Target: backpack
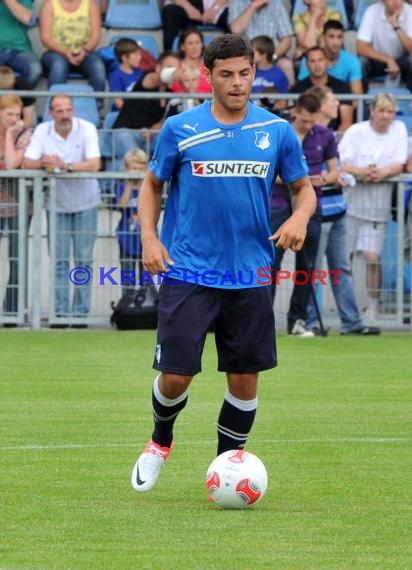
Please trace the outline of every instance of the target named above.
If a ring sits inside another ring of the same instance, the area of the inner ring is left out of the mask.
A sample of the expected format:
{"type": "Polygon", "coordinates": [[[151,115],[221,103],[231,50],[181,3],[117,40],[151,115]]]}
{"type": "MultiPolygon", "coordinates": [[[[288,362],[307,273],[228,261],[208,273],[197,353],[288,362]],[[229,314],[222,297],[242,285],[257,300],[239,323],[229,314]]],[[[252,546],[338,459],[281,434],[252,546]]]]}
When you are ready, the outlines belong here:
{"type": "Polygon", "coordinates": [[[157,308],[159,295],[155,285],[145,284],[137,289],[131,289],[125,292],[117,304],[112,301],[111,306],[113,311],[110,320],[111,325],[116,327],[119,330],[152,330],[157,328],[157,308]]]}

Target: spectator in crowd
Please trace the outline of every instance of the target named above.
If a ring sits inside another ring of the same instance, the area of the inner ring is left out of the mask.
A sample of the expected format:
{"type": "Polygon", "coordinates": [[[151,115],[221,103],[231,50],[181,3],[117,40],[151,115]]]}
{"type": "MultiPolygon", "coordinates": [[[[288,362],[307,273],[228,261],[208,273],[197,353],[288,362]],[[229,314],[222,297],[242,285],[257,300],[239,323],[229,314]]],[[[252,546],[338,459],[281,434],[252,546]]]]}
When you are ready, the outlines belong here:
{"type": "Polygon", "coordinates": [[[214,26],[217,30],[228,31],[227,19],[228,17],[228,0],[165,0],[161,13],[163,36],[163,46],[165,51],[173,49],[173,44],[175,39],[181,31],[188,27],[195,27],[201,25],[214,26]]]}
{"type": "MultiPolygon", "coordinates": [[[[135,40],[127,38],[121,38],[115,43],[114,52],[119,65],[117,69],[112,72],[109,76],[109,89],[113,92],[124,92],[129,91],[134,84],[142,78],[143,72],[140,67],[141,57],[141,49],[139,45],[135,40]]],[[[113,110],[119,109],[123,106],[124,100],[118,97],[113,100],[114,107],[113,110]]]]}
{"type": "MultiPolygon", "coordinates": [[[[121,212],[121,216],[116,230],[116,234],[119,247],[119,254],[120,262],[123,278],[123,294],[129,289],[135,287],[137,281],[136,268],[136,262],[138,262],[139,278],[143,276],[143,267],[141,257],[141,251],[140,230],[137,207],[137,201],[142,179],[129,179],[117,185],[116,192],[116,202],[121,212]]],[[[148,167],[148,156],[142,149],[132,149],[125,154],[124,161],[125,171],[129,173],[135,172],[141,174],[145,173],[148,167]]]]}
{"type": "MultiPolygon", "coordinates": [[[[3,310],[6,315],[18,313],[18,298],[19,248],[19,205],[17,183],[17,178],[0,178],[0,239],[4,231],[8,231],[8,245],[9,273],[6,293],[3,304],[3,310]]],[[[31,130],[25,128],[24,123],[21,118],[23,103],[19,97],[14,95],[1,95],[0,100],[0,170],[12,170],[20,167],[25,149],[31,137],[31,130]]],[[[4,326],[11,326],[7,322],[4,326]]]]}
{"type": "Polygon", "coordinates": [[[308,9],[294,15],[292,19],[295,35],[296,33],[296,46],[294,56],[294,60],[299,60],[310,48],[322,45],[322,34],[324,24],[329,20],[341,21],[342,17],[339,11],[328,8],[326,0],[303,0],[308,9]]]}
{"type": "MultiPolygon", "coordinates": [[[[317,196],[318,210],[309,222],[306,239],[302,250],[296,253],[295,270],[301,272],[295,283],[290,301],[290,305],[287,317],[287,330],[290,335],[301,337],[311,337],[315,334],[306,328],[308,302],[311,290],[310,283],[305,277],[315,266],[321,227],[319,204],[322,186],[326,184],[335,184],[339,178],[337,158],[337,146],[333,132],[326,127],[317,124],[317,118],[320,107],[320,100],[312,94],[305,93],[300,95],[296,102],[295,117],[292,125],[301,143],[308,167],[311,181],[317,196]],[[321,170],[326,163],[326,171],[321,170]]],[[[277,230],[291,214],[292,206],[289,188],[278,179],[274,186],[271,199],[272,233],[277,230]]],[[[277,250],[273,270],[272,295],[274,299],[276,288],[276,276],[281,266],[284,250],[277,250]]]]}
{"type": "MultiPolygon", "coordinates": [[[[28,90],[29,87],[25,79],[21,76],[16,77],[14,72],[9,66],[0,66],[0,90],[13,90],[17,91],[22,90],[28,90]]],[[[30,128],[34,127],[36,121],[35,108],[35,97],[22,97],[21,99],[23,104],[22,113],[22,117],[25,128],[30,128]]]]}
{"type": "Polygon", "coordinates": [[[371,5],[366,9],[357,34],[357,52],[361,59],[363,75],[366,80],[387,74],[390,81],[397,83],[401,79],[405,81],[408,89],[412,91],[412,6],[402,0],[382,0],[371,5]]]}
{"type": "Polygon", "coordinates": [[[48,79],[48,86],[66,83],[70,73],[75,72],[85,76],[95,91],[105,91],[106,72],[103,60],[93,52],[100,41],[101,31],[101,21],[100,10],[96,0],[44,0],[39,13],[39,28],[41,40],[47,50],[41,58],[45,74],[48,79]]]}
{"type": "Polygon", "coordinates": [[[368,295],[368,303],[365,313],[365,319],[376,320],[378,313],[378,303],[381,280],[380,254],[382,250],[387,221],[390,217],[391,206],[392,184],[386,180],[403,172],[407,159],[408,138],[405,126],[402,122],[394,120],[396,113],[396,98],[388,93],[383,93],[375,96],[371,104],[370,113],[370,120],[361,122],[351,126],[344,134],[339,144],[339,151],[343,170],[357,178],[357,184],[347,191],[348,215],[348,236],[349,251],[351,255],[361,252],[366,265],[366,283],[368,295]]]}
{"type": "MultiPolygon", "coordinates": [[[[154,148],[158,132],[163,123],[168,102],[166,98],[156,98],[137,99],[131,98],[126,99],[114,124],[114,149],[117,158],[123,158],[127,151],[135,147],[144,149],[149,156],[154,148]]],[[[146,73],[133,87],[131,92],[136,93],[164,92],[168,90],[167,82],[161,81],[161,70],[174,67],[173,72],[180,66],[180,59],[178,55],[171,52],[165,52],[159,56],[158,63],[155,71],[146,73]]]]}
{"type": "MultiPolygon", "coordinates": [[[[275,48],[273,40],[268,36],[262,35],[256,37],[251,40],[251,44],[254,50],[254,59],[256,67],[255,76],[252,89],[252,93],[288,93],[288,80],[284,72],[279,68],[273,64],[273,59],[275,48]]],[[[273,100],[266,97],[261,100],[255,100],[274,113],[280,112],[287,107],[287,100],[273,100]]]]}
{"type": "MultiPolygon", "coordinates": [[[[352,92],[357,95],[363,93],[362,72],[360,61],[356,56],[344,49],[344,29],[342,23],[337,20],[328,20],[323,27],[322,42],[327,60],[327,73],[333,77],[348,84],[352,92]]],[[[302,57],[298,76],[298,80],[302,80],[309,76],[309,72],[306,62],[306,57],[302,57]]]]}
{"type": "MultiPolygon", "coordinates": [[[[185,66],[183,70],[183,76],[181,80],[185,93],[190,93],[194,94],[198,91],[200,79],[200,69],[189,66],[185,66]]],[[[195,98],[185,98],[179,97],[175,99],[169,99],[165,114],[165,118],[178,114],[184,110],[198,105],[202,100],[195,98]]],[[[165,73],[171,73],[167,69],[165,73]]]]}
{"type": "Polygon", "coordinates": [[[180,64],[174,74],[175,81],[172,83],[170,89],[175,92],[181,92],[185,91],[182,81],[184,73],[184,68],[194,68],[199,70],[199,79],[197,92],[202,93],[211,93],[211,88],[206,77],[203,61],[204,47],[204,40],[202,32],[193,28],[187,28],[180,33],[178,47],[181,60],[180,64]]]}
{"type": "MultiPolygon", "coordinates": [[[[295,83],[290,90],[290,93],[303,93],[308,89],[316,85],[327,86],[331,88],[335,94],[351,94],[350,88],[347,83],[339,80],[327,73],[327,61],[324,49],[319,47],[315,47],[309,49],[306,55],[307,59],[307,65],[310,73],[308,77],[295,83]]],[[[345,131],[353,122],[354,114],[351,100],[343,100],[339,110],[339,124],[337,130],[341,132],[345,131]]]]}
{"type": "MultiPolygon", "coordinates": [[[[54,239],[56,271],[55,312],[57,319],[61,317],[74,317],[73,328],[85,328],[86,324],[81,320],[89,314],[91,303],[91,281],[93,258],[93,251],[97,229],[97,207],[100,202],[100,190],[96,179],[70,179],[66,177],[56,180],[56,235],[49,237],[49,241],[54,239]],[[87,284],[75,288],[72,309],[69,305],[69,290],[70,248],[71,238],[73,242],[73,251],[74,267],[84,267],[89,273],[90,278],[87,284]]],[[[100,152],[96,127],[91,122],[73,117],[73,100],[65,94],[57,94],[51,98],[49,113],[52,120],[41,123],[35,129],[30,143],[25,152],[22,167],[30,169],[44,169],[49,172],[97,172],[100,168],[100,152]]],[[[68,327],[67,322],[57,322],[53,326],[57,328],[68,327]]],[[[46,197],[46,208],[50,210],[50,196],[46,197]]]]}
{"type": "Polygon", "coordinates": [[[293,35],[294,34],[291,21],[285,6],[282,0],[231,0],[229,4],[229,13],[228,18],[230,30],[234,33],[243,34],[250,39],[260,35],[265,35],[271,37],[275,43],[275,47],[274,60],[276,64],[287,76],[289,85],[293,85],[295,81],[295,74],[292,61],[286,55],[291,48],[293,35]]]}
{"type": "Polygon", "coordinates": [[[7,65],[24,78],[29,88],[33,89],[40,79],[42,72],[41,64],[34,54],[27,30],[28,26],[36,21],[33,12],[33,5],[32,0],[3,0],[0,4],[0,65],[7,65]]]}
{"type": "Polygon", "coordinates": [[[262,92],[269,87],[275,87],[281,93],[288,93],[288,81],[284,72],[279,68],[273,64],[273,59],[275,52],[275,46],[273,41],[269,36],[261,35],[251,39],[251,44],[254,50],[256,70],[255,77],[253,84],[252,92],[262,92]]]}
{"type": "MultiPolygon", "coordinates": [[[[380,329],[376,327],[369,327],[364,325],[357,305],[352,281],[349,255],[347,247],[346,222],[346,215],[347,206],[343,191],[343,186],[348,184],[347,177],[343,172],[338,181],[333,184],[326,185],[321,188],[320,204],[322,224],[317,256],[315,266],[319,271],[322,267],[323,256],[326,255],[328,270],[340,273],[331,273],[330,283],[341,321],[341,334],[368,335],[375,335],[380,333],[380,329]]],[[[338,114],[339,102],[330,87],[314,86],[306,92],[318,97],[321,105],[317,120],[319,124],[327,127],[338,114]]],[[[308,315],[306,327],[316,335],[321,335],[320,326],[312,297],[310,295],[307,309],[308,315]]],[[[354,181],[353,176],[349,181],[354,181]]]]}

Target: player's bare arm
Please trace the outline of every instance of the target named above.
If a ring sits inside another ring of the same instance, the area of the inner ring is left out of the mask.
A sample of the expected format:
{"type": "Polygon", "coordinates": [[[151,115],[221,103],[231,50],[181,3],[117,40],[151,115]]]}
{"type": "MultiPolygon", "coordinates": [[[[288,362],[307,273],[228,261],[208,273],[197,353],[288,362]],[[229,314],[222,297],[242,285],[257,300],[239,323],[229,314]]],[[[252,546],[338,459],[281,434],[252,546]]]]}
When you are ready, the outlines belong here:
{"type": "Polygon", "coordinates": [[[287,219],[269,239],[275,241],[277,247],[283,249],[291,249],[296,252],[301,250],[306,237],[307,227],[309,221],[316,209],[316,195],[308,175],[288,185],[292,193],[292,208],[293,212],[291,217],[287,219]]]}
{"type": "Polygon", "coordinates": [[[143,268],[153,274],[159,272],[165,272],[169,270],[165,263],[173,266],[173,262],[169,255],[168,251],[160,241],[157,235],[157,225],[161,209],[161,194],[163,182],[157,179],[149,169],[144,179],[139,193],[138,208],[141,231],[142,253],[143,268]]]}

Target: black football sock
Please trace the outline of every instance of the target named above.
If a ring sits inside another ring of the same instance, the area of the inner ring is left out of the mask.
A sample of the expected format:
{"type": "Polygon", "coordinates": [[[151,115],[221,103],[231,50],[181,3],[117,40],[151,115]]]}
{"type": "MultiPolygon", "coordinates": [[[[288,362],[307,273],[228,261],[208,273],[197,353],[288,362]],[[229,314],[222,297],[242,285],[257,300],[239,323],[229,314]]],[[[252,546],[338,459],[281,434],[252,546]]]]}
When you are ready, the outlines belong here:
{"type": "Polygon", "coordinates": [[[217,426],[218,438],[218,446],[217,453],[218,455],[226,451],[234,449],[239,449],[244,447],[254,422],[258,402],[257,398],[247,401],[238,399],[227,391],[225,397],[220,413],[217,426]]]}
{"type": "Polygon", "coordinates": [[[188,392],[187,390],[176,399],[169,399],[162,395],[158,386],[159,376],[155,379],[152,394],[152,400],[154,424],[154,430],[151,438],[158,444],[163,447],[170,447],[173,439],[173,429],[174,423],[179,413],[186,405],[188,398],[188,392]]]}

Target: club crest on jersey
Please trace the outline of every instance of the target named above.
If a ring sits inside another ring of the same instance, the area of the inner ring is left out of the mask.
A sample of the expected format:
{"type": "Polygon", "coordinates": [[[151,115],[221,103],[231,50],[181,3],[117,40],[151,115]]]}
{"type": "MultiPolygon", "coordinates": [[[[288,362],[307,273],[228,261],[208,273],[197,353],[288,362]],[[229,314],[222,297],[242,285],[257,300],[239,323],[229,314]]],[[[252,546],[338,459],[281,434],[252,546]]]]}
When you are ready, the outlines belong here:
{"type": "Polygon", "coordinates": [[[255,144],[259,149],[264,150],[268,148],[269,148],[270,144],[269,139],[269,133],[262,131],[256,131],[255,134],[255,144]]]}

